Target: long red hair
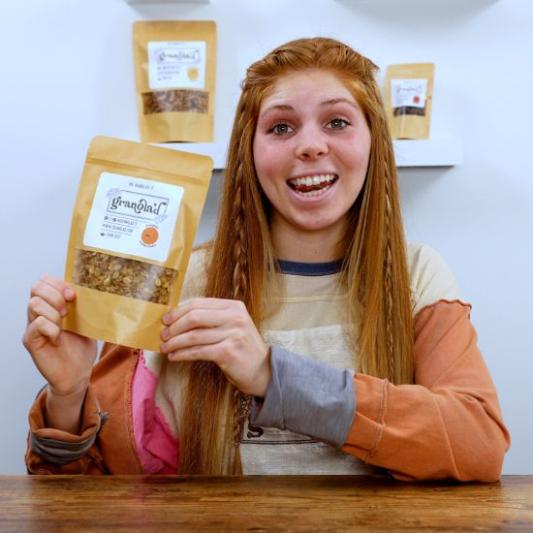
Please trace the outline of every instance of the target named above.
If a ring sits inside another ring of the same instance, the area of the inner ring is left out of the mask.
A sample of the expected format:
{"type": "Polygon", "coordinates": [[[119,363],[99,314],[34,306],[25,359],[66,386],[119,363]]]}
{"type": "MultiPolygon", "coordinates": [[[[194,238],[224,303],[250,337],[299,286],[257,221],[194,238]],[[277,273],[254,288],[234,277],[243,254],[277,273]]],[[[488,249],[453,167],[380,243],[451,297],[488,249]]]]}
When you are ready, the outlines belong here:
{"type": "MultiPolygon", "coordinates": [[[[377,68],[371,61],[341,42],[327,38],[297,39],[279,47],[249,67],[243,82],[229,147],[218,225],[214,240],[208,247],[206,296],[241,299],[258,327],[268,307],[265,294],[276,267],[269,226],[269,204],[258,182],[253,160],[253,141],[261,103],[278,79],[287,73],[305,69],[325,69],[336,74],[352,93],[363,111],[371,134],[371,150],[365,184],[349,213],[350,222],[342,243],[345,260],[340,280],[348,289],[349,315],[352,325],[351,342],[358,371],[389,380],[397,384],[413,382],[413,330],[409,278],[393,148],[379,89],[375,79],[377,68]]],[[[238,443],[248,400],[229,383],[216,364],[196,361],[188,367],[188,384],[184,398],[184,410],[180,426],[181,459],[179,472],[191,474],[238,474],[242,472],[238,443]]]]}

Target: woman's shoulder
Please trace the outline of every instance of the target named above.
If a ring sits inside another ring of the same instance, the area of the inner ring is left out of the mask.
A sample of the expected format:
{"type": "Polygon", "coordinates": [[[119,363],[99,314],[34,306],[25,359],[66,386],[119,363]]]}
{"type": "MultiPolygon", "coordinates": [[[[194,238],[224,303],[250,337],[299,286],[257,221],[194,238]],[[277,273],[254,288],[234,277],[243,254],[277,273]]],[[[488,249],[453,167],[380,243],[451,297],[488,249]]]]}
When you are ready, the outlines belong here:
{"type": "Polygon", "coordinates": [[[413,300],[413,316],[426,306],[434,304],[442,300],[448,301],[461,300],[461,293],[454,274],[442,256],[433,248],[426,244],[414,242],[407,245],[407,256],[410,278],[410,283],[413,300]]]}
{"type": "Polygon", "coordinates": [[[209,252],[209,247],[206,245],[202,245],[192,251],[189,261],[180,297],[180,300],[201,296],[204,295],[207,276],[207,267],[209,252]]]}

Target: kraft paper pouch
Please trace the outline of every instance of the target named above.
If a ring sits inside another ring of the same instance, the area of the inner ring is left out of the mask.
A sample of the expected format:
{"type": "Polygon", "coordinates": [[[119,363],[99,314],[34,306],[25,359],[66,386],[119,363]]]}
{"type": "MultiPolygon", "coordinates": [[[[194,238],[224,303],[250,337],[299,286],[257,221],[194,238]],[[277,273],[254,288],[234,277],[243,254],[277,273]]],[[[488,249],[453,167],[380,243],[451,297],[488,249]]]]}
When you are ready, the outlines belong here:
{"type": "Polygon", "coordinates": [[[431,63],[421,63],[419,64],[406,64],[392,65],[387,68],[384,92],[387,111],[387,118],[393,139],[429,139],[434,72],[435,66],[431,63]]]}
{"type": "Polygon", "coordinates": [[[213,128],[216,54],[216,25],[214,21],[143,21],[134,23],[133,36],[138,110],[141,140],[147,142],[159,143],[168,142],[213,142],[213,128]]]}
{"type": "Polygon", "coordinates": [[[213,165],[209,157],[106,137],[95,137],[90,145],[80,183],[72,219],[66,264],[65,279],[75,285],[76,298],[63,322],[63,328],[85,336],[123,345],[155,351],[159,350],[163,315],[177,304],[208,188],[213,165]]]}

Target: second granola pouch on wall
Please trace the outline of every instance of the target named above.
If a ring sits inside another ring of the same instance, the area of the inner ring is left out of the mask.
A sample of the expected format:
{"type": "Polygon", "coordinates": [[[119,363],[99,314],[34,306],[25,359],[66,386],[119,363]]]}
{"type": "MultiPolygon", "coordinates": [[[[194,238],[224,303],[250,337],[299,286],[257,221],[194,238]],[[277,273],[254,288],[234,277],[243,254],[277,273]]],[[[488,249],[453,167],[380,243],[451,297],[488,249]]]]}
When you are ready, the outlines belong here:
{"type": "Polygon", "coordinates": [[[216,25],[214,21],[139,21],[134,24],[133,37],[138,109],[141,140],[145,142],[161,143],[168,142],[213,142],[216,50],[216,25]]]}
{"type": "Polygon", "coordinates": [[[132,347],[159,351],[162,315],[177,304],[208,188],[213,164],[209,157],[105,137],[95,137],[89,148],[73,214],[67,256],[65,279],[75,285],[76,299],[62,326],[66,329],[90,337],[132,347]]]}
{"type": "Polygon", "coordinates": [[[434,63],[416,63],[412,64],[405,64],[391,65],[387,68],[385,81],[384,94],[388,121],[391,133],[393,139],[428,139],[430,135],[431,116],[433,93],[433,86],[435,67],[434,63]]]}

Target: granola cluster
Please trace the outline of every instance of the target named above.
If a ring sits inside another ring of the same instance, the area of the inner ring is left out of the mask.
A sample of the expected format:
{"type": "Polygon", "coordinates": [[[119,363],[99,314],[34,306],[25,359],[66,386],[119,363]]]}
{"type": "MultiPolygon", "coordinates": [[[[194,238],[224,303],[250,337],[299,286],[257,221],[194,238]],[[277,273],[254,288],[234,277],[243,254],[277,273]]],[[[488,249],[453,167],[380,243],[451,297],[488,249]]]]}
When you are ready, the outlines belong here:
{"type": "Polygon", "coordinates": [[[146,115],[157,113],[170,112],[189,112],[208,113],[208,93],[204,91],[179,89],[173,89],[171,90],[165,90],[142,93],[143,107],[143,113],[146,115]]]}
{"type": "Polygon", "coordinates": [[[177,275],[177,270],[139,261],[86,250],[76,250],[74,264],[74,274],[73,279],[74,283],[88,288],[119,295],[143,300],[154,303],[167,305],[170,299],[171,290],[177,275]]]}

